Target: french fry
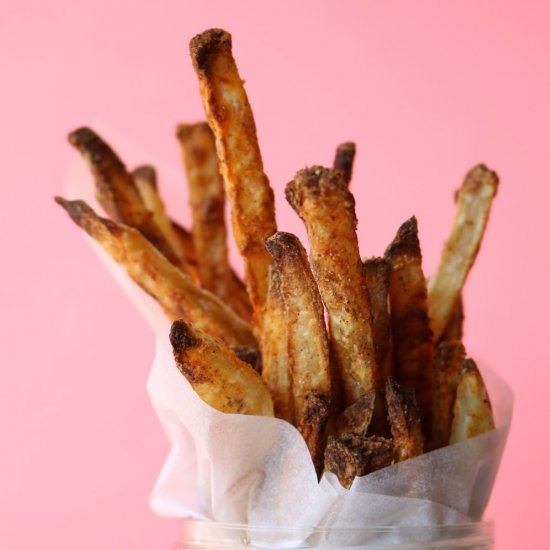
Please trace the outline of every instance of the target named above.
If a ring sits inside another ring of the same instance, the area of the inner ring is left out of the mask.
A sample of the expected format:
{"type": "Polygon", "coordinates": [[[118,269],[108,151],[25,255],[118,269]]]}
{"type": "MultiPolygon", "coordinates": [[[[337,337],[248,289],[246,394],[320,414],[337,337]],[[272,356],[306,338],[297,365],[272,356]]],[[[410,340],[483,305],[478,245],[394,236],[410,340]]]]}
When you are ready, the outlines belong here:
{"type": "Polygon", "coordinates": [[[359,477],[390,465],[393,459],[392,441],[382,437],[373,436],[365,437],[349,434],[340,437],[329,436],[325,454],[325,470],[335,474],[343,487],[349,489],[355,477],[359,477]]]}
{"type": "Polygon", "coordinates": [[[345,182],[349,185],[352,179],[353,165],[356,152],[356,145],[352,142],[347,142],[339,145],[337,148],[333,164],[333,168],[340,171],[344,178],[345,182]]]}
{"type": "Polygon", "coordinates": [[[327,310],[330,333],[335,358],[343,385],[344,406],[349,406],[370,390],[378,388],[379,379],[366,283],[358,247],[356,228],[355,203],[340,172],[319,167],[313,167],[299,171],[286,188],[286,198],[305,224],[310,242],[310,257],[314,273],[322,298],[327,310]]]}
{"type": "Polygon", "coordinates": [[[82,156],[89,166],[95,179],[96,189],[96,198],[104,210],[114,221],[126,224],[138,230],[172,263],[182,269],[186,269],[155,222],[153,216],[146,207],[132,176],[126,169],[124,164],[108,144],[92,130],[82,126],[69,134],[68,139],[69,143],[79,150],[82,156]]]}
{"type": "Polygon", "coordinates": [[[264,318],[266,330],[262,331],[261,340],[262,368],[262,378],[271,392],[274,403],[275,415],[294,424],[294,407],[292,391],[292,382],[288,349],[288,335],[286,314],[279,273],[271,266],[269,272],[269,279],[268,294],[264,314],[264,318]]]}
{"type": "Polygon", "coordinates": [[[377,364],[379,368],[381,385],[385,384],[385,380],[392,375],[392,346],[391,318],[389,308],[389,284],[390,280],[391,266],[389,262],[383,258],[371,258],[363,262],[363,267],[366,279],[368,293],[371,313],[377,364]]]}
{"type": "Polygon", "coordinates": [[[457,202],[457,210],[450,236],[445,244],[439,267],[434,277],[429,281],[429,308],[431,324],[434,335],[434,341],[439,341],[441,335],[447,326],[455,304],[459,296],[468,274],[476,258],[484,234],[492,203],[497,191],[499,180],[497,174],[491,171],[484,165],[478,165],[468,172],[458,193],[457,202]]]}
{"type": "Polygon", "coordinates": [[[84,201],[70,201],[57,197],[56,201],[65,209],[74,222],[101,244],[114,260],[123,265],[131,278],[149,294],[155,298],[172,320],[183,318],[230,346],[253,345],[255,340],[250,326],[215,296],[197,286],[188,275],[182,272],[172,264],[136,229],[99,217],[84,201]]]}
{"type": "Polygon", "coordinates": [[[174,231],[177,237],[187,265],[189,269],[189,273],[195,282],[200,282],[198,268],[196,252],[191,232],[173,220],[171,220],[174,231]]]}
{"type": "Polygon", "coordinates": [[[273,404],[269,391],[260,377],[250,365],[242,361],[226,346],[218,340],[209,336],[198,328],[180,319],[173,323],[170,334],[170,339],[178,368],[201,398],[212,407],[224,413],[234,413],[263,416],[273,416],[273,404]]]}
{"type": "Polygon", "coordinates": [[[199,80],[200,91],[209,125],[216,137],[216,148],[227,195],[230,202],[233,230],[238,249],[244,259],[246,281],[254,312],[254,326],[261,331],[263,308],[266,302],[268,282],[268,271],[271,260],[263,242],[276,231],[274,196],[264,169],[256,134],[256,128],[251,108],[233,57],[231,35],[220,29],[210,29],[194,37],[190,44],[191,57],[199,80]]]}
{"type": "Polygon", "coordinates": [[[421,265],[422,258],[419,244],[416,218],[412,217],[400,227],[395,238],[386,251],[385,256],[391,266],[389,291],[392,322],[393,346],[395,377],[400,384],[414,390],[421,415],[425,435],[429,434],[430,423],[433,406],[433,380],[432,363],[434,350],[432,333],[428,316],[427,291],[425,279],[421,265]]]}
{"type": "Polygon", "coordinates": [[[391,377],[387,379],[385,387],[388,416],[393,440],[394,458],[395,462],[400,462],[419,455],[423,453],[423,437],[422,437],[420,416],[415,397],[414,391],[404,387],[397,383],[396,380],[391,377]]]}
{"type": "Polygon", "coordinates": [[[366,436],[370,425],[375,408],[376,398],[376,392],[373,390],[364,395],[354,403],[345,409],[338,418],[336,424],[336,434],[339,436],[350,434],[361,436],[366,436]]]}
{"type": "Polygon", "coordinates": [[[444,331],[441,335],[439,342],[461,340],[463,336],[464,312],[464,308],[462,294],[460,294],[453,308],[447,325],[444,331]]]}
{"type": "Polygon", "coordinates": [[[148,211],[152,214],[154,223],[160,230],[176,255],[181,262],[185,262],[185,258],[180,240],[177,235],[172,222],[167,215],[164,203],[161,198],[158,191],[157,177],[155,167],[148,165],[144,165],[136,168],[132,171],[134,182],[148,211]]]}
{"type": "Polygon", "coordinates": [[[260,351],[257,346],[238,346],[231,349],[237,356],[240,360],[252,366],[255,371],[261,376],[262,370],[262,359],[260,351]]]}
{"type": "Polygon", "coordinates": [[[481,375],[473,359],[465,359],[463,366],[461,378],[457,388],[453,419],[449,444],[457,443],[491,430],[495,427],[490,401],[481,375]]]}
{"type": "Polygon", "coordinates": [[[453,409],[458,385],[461,378],[462,368],[465,358],[465,350],[461,341],[454,341],[442,342],[437,346],[433,364],[434,378],[434,409],[431,436],[432,440],[430,447],[436,449],[447,445],[449,441],[453,419],[453,409]]]}
{"type": "Polygon", "coordinates": [[[289,362],[292,375],[292,386],[296,426],[305,439],[318,472],[322,470],[323,462],[324,432],[329,415],[331,399],[331,381],[328,338],[325,326],[323,304],[309,264],[306,252],[297,237],[289,233],[278,232],[266,240],[266,246],[273,258],[273,265],[279,273],[286,314],[289,362]]]}
{"type": "Polygon", "coordinates": [[[245,287],[235,275],[229,264],[225,218],[225,196],[222,178],[219,172],[214,137],[207,123],[199,123],[190,125],[178,125],[176,135],[180,144],[188,181],[192,216],[192,234],[198,260],[198,270],[202,286],[219,297],[223,301],[229,305],[246,320],[250,320],[252,309],[245,287]]]}

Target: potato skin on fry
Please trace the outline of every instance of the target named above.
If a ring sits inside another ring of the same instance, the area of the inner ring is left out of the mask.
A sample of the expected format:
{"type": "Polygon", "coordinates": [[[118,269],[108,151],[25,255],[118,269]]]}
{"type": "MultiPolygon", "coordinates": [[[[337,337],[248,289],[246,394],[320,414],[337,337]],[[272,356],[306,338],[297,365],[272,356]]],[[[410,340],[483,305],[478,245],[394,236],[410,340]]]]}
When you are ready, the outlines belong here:
{"type": "Polygon", "coordinates": [[[453,413],[454,414],[449,444],[457,443],[491,430],[495,428],[491,404],[481,375],[473,359],[466,359],[463,365],[462,374],[457,389],[453,413]]]}
{"type": "Polygon", "coordinates": [[[340,172],[316,166],[299,171],[286,188],[286,198],[305,224],[310,242],[310,258],[317,283],[324,303],[328,312],[329,325],[334,354],[343,384],[345,406],[352,404],[365,393],[378,387],[378,372],[366,283],[359,252],[356,230],[355,202],[340,172]]]}
{"type": "Polygon", "coordinates": [[[497,174],[491,171],[484,165],[478,165],[468,172],[458,193],[457,200],[457,210],[450,236],[445,244],[437,272],[431,279],[429,285],[429,305],[431,324],[434,335],[434,341],[438,342],[447,325],[455,304],[479,250],[488,219],[493,199],[497,192],[499,181],[497,174]]]}
{"type": "Polygon", "coordinates": [[[155,222],[152,214],[146,207],[132,176],[126,169],[124,164],[109,145],[98,135],[89,128],[81,127],[69,134],[68,139],[69,143],[77,148],[90,167],[96,183],[96,198],[107,214],[115,221],[131,226],[138,230],[172,263],[182,269],[186,269],[155,222]]]}
{"type": "Polygon", "coordinates": [[[250,320],[252,309],[245,287],[232,270],[229,264],[225,218],[225,196],[222,177],[219,171],[214,137],[207,123],[202,122],[195,124],[179,124],[176,130],[176,135],[179,141],[187,176],[193,221],[192,226],[193,239],[198,260],[198,270],[202,286],[219,297],[223,301],[229,305],[246,320],[250,320]]]}
{"type": "Polygon", "coordinates": [[[335,158],[333,162],[333,168],[340,171],[342,174],[345,182],[349,185],[352,178],[354,160],[356,152],[356,145],[352,142],[347,142],[339,145],[336,151],[335,158]]]}
{"type": "Polygon", "coordinates": [[[429,434],[433,404],[433,380],[432,363],[434,350],[432,333],[429,322],[426,284],[421,265],[422,258],[419,244],[416,218],[412,217],[400,227],[395,238],[386,251],[385,256],[391,266],[389,291],[392,322],[394,366],[395,377],[400,384],[414,390],[421,414],[425,435],[429,434]]]}
{"type": "Polygon", "coordinates": [[[345,409],[338,418],[336,424],[336,434],[339,436],[349,434],[361,436],[366,436],[368,431],[375,408],[376,398],[376,392],[373,390],[364,395],[354,403],[345,409]]]}
{"type": "Polygon", "coordinates": [[[342,486],[349,489],[355,477],[363,476],[392,464],[392,441],[386,438],[374,436],[364,437],[351,434],[347,434],[339,437],[329,436],[325,454],[325,470],[334,473],[338,478],[342,486]]]}
{"type": "Polygon", "coordinates": [[[461,379],[462,369],[465,358],[465,350],[463,344],[459,341],[440,342],[436,349],[433,365],[434,377],[434,408],[430,448],[435,449],[446,446],[449,442],[454,413],[453,411],[458,385],[461,379]]]}
{"type": "Polygon", "coordinates": [[[68,201],[58,197],[55,200],[65,209],[75,223],[101,244],[114,259],[125,267],[130,277],[148,293],[156,299],[171,319],[183,318],[230,346],[245,345],[253,345],[255,341],[251,327],[215,296],[197,286],[190,277],[171,264],[140,232],[130,227],[99,217],[84,201],[68,201]]]}
{"type": "Polygon", "coordinates": [[[219,341],[182,320],[178,320],[173,323],[170,334],[170,338],[177,366],[199,396],[212,407],[222,412],[266,416],[273,416],[273,404],[268,389],[252,367],[238,358],[233,351],[219,341]]]}
{"type": "Polygon", "coordinates": [[[305,439],[318,472],[322,471],[325,427],[329,416],[331,400],[331,383],[329,345],[325,326],[323,304],[308,261],[306,252],[297,237],[289,233],[278,232],[266,240],[266,246],[273,258],[273,265],[279,274],[286,315],[289,363],[292,376],[292,386],[296,426],[305,439]]]}
{"type": "Polygon", "coordinates": [[[386,382],[385,388],[389,422],[393,439],[394,461],[399,462],[417,456],[423,453],[423,439],[421,429],[420,414],[416,402],[414,391],[399,385],[396,380],[391,377],[386,382]]]}
{"type": "Polygon", "coordinates": [[[199,81],[200,91],[209,125],[216,137],[216,148],[227,195],[231,205],[231,215],[234,235],[239,251],[244,258],[246,283],[254,311],[254,324],[257,330],[262,330],[262,311],[267,297],[268,271],[271,259],[264,246],[264,240],[272,235],[276,230],[274,195],[264,170],[256,133],[256,128],[252,111],[232,54],[232,44],[231,35],[222,29],[210,29],[194,37],[190,44],[190,53],[199,81]]]}

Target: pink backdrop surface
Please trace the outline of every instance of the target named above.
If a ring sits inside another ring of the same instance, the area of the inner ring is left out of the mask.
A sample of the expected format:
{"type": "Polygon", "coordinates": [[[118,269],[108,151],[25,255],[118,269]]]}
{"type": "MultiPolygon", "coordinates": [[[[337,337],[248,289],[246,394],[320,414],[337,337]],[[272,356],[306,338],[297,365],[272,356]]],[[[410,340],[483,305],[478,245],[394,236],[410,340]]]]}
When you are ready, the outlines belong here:
{"type": "MultiPolygon", "coordinates": [[[[514,423],[487,516],[497,520],[497,549],[540,548],[547,537],[549,478],[547,467],[550,366],[549,328],[550,74],[550,4],[543,2],[268,2],[2,1],[0,15],[0,149],[2,182],[0,319],[3,376],[0,386],[0,547],[14,549],[170,548],[177,536],[177,522],[155,517],[148,509],[147,498],[169,447],[144,392],[154,348],[152,333],[99,263],[81,235],[51,199],[63,190],[65,173],[76,154],[65,142],[69,129],[101,119],[154,156],[178,166],[179,156],[173,135],[175,123],[204,118],[187,46],[192,35],[218,25],[233,33],[235,54],[255,113],[265,164],[276,194],[280,227],[304,235],[301,224],[284,200],[283,188],[298,168],[315,163],[330,163],[336,143],[353,139],[359,146],[353,188],[356,196],[362,254],[381,254],[401,222],[414,213],[418,217],[427,274],[433,272],[454,213],[452,194],[471,165],[483,161],[500,173],[501,185],[484,245],[465,291],[467,348],[506,378],[517,394],[514,423]]],[[[189,214],[182,179],[181,203],[170,203],[171,212],[185,222],[189,214]]],[[[150,159],[127,158],[129,165],[150,159]]]]}

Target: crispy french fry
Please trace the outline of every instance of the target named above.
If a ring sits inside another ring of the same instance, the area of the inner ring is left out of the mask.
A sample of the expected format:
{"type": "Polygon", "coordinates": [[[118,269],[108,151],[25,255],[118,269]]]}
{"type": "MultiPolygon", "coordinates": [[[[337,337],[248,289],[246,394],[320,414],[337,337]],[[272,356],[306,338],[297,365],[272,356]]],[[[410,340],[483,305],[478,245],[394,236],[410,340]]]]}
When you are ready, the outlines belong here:
{"type": "Polygon", "coordinates": [[[460,294],[453,308],[447,325],[444,331],[441,335],[439,342],[462,340],[463,335],[464,313],[464,308],[462,294],[460,294]]]}
{"type": "Polygon", "coordinates": [[[449,444],[457,443],[491,430],[495,427],[490,401],[481,375],[473,359],[465,359],[463,366],[461,378],[457,388],[453,419],[449,444]]]}
{"type": "Polygon", "coordinates": [[[273,264],[280,277],[287,324],[288,352],[291,374],[296,426],[305,439],[318,472],[322,470],[323,462],[324,432],[329,415],[331,398],[331,380],[328,337],[325,326],[323,304],[309,264],[306,252],[297,237],[289,233],[278,232],[266,240],[266,246],[273,258],[273,264]]]}
{"type": "Polygon", "coordinates": [[[299,171],[286,188],[286,198],[305,224],[310,242],[310,256],[316,280],[324,303],[327,309],[332,346],[343,386],[344,406],[349,406],[370,390],[378,388],[379,379],[366,283],[359,251],[356,230],[355,202],[340,172],[319,167],[313,167],[299,171]]]}
{"type": "Polygon", "coordinates": [[[336,434],[339,436],[347,434],[351,434],[361,436],[366,436],[375,409],[376,397],[376,392],[373,390],[364,395],[353,404],[346,408],[339,416],[336,423],[336,434]]]}
{"type": "Polygon", "coordinates": [[[461,378],[462,368],[465,358],[465,350],[461,341],[454,341],[442,342],[437,346],[433,364],[434,378],[434,408],[430,448],[436,449],[445,446],[449,442],[453,417],[453,409],[458,385],[461,378]]]}
{"type": "Polygon", "coordinates": [[[170,339],[178,368],[201,398],[212,407],[224,413],[235,413],[264,416],[273,416],[273,403],[268,389],[260,377],[250,365],[240,360],[232,350],[215,338],[209,336],[194,326],[178,319],[173,323],[170,334],[170,339]]]}
{"type": "Polygon", "coordinates": [[[232,349],[239,359],[253,367],[256,372],[261,376],[262,370],[262,360],[260,351],[257,346],[237,346],[232,349]]]}
{"type": "Polygon", "coordinates": [[[136,168],[131,172],[135,183],[147,210],[152,214],[154,223],[160,230],[169,244],[171,248],[177,256],[180,262],[186,262],[181,243],[171,221],[167,215],[164,203],[161,198],[158,190],[156,170],[153,166],[147,165],[143,165],[136,168]]]}
{"type": "Polygon", "coordinates": [[[380,380],[381,384],[385,384],[385,380],[392,375],[392,342],[391,319],[389,308],[389,284],[390,280],[391,266],[389,262],[383,258],[371,258],[363,261],[363,267],[366,279],[371,312],[377,363],[380,373],[380,380]]]}
{"type": "Polygon", "coordinates": [[[190,44],[191,57],[197,74],[202,98],[209,125],[216,137],[216,148],[227,195],[230,202],[234,236],[245,265],[245,277],[254,312],[254,323],[257,330],[262,330],[262,311],[266,300],[268,283],[268,270],[271,260],[263,242],[276,231],[274,196],[264,169],[256,134],[256,129],[252,111],[232,54],[231,34],[221,29],[210,29],[194,37],[190,44]]]}
{"type": "Polygon", "coordinates": [[[255,340],[250,326],[215,296],[197,286],[188,275],[182,272],[172,264],[136,229],[99,217],[84,201],[68,201],[58,197],[55,200],[65,209],[74,222],[101,244],[106,251],[119,263],[125,267],[130,277],[148,293],[154,297],[172,320],[183,318],[230,346],[253,345],[255,340]]]}
{"type": "Polygon", "coordinates": [[[342,172],[345,182],[349,185],[352,179],[353,165],[356,152],[356,145],[352,142],[347,142],[339,145],[336,151],[335,158],[333,164],[333,168],[342,172]]]}
{"type": "Polygon", "coordinates": [[[423,451],[423,439],[421,429],[420,414],[416,402],[414,391],[404,387],[397,383],[396,380],[391,377],[387,379],[385,388],[389,422],[393,439],[394,461],[399,462],[420,455],[423,451]]]}
{"type": "Polygon", "coordinates": [[[264,314],[265,325],[266,329],[262,333],[261,343],[262,365],[262,378],[270,390],[274,401],[275,415],[294,424],[294,407],[292,391],[292,382],[288,349],[288,339],[287,322],[279,272],[271,266],[269,270],[269,279],[268,294],[264,314]]]}
{"type": "Polygon", "coordinates": [[[188,181],[193,222],[192,227],[193,239],[198,260],[198,270],[202,286],[216,295],[247,320],[251,318],[252,308],[245,287],[235,275],[229,264],[225,218],[225,196],[222,179],[218,167],[214,137],[207,123],[178,125],[176,135],[180,144],[188,181]]]}
{"type": "Polygon", "coordinates": [[[191,232],[173,220],[171,220],[174,231],[180,243],[181,249],[187,265],[189,269],[189,273],[195,282],[200,282],[198,271],[198,266],[196,252],[191,232]]]}
{"type": "Polygon", "coordinates": [[[484,165],[478,165],[467,174],[457,196],[457,210],[450,236],[445,244],[439,267],[434,277],[429,281],[429,308],[431,324],[434,335],[434,341],[439,341],[441,335],[448,324],[455,304],[479,250],[488,219],[493,199],[497,191],[499,180],[497,174],[491,171],[484,165]]]}
{"type": "Polygon", "coordinates": [[[349,489],[355,477],[359,477],[390,465],[393,458],[392,440],[375,436],[365,437],[349,434],[342,436],[329,436],[325,454],[325,470],[334,473],[338,478],[342,486],[349,489]]]}
{"type": "Polygon", "coordinates": [[[108,216],[117,222],[123,223],[140,231],[169,261],[183,270],[185,268],[158,226],[154,221],[152,213],[147,209],[132,176],[126,169],[124,164],[108,144],[92,130],[82,126],[69,134],[68,139],[69,143],[78,149],[84,159],[89,165],[95,180],[96,188],[96,198],[108,216]]]}
{"type": "Polygon", "coordinates": [[[392,321],[393,349],[395,377],[400,384],[414,390],[420,411],[425,435],[429,434],[430,421],[433,407],[433,380],[432,363],[434,350],[433,341],[428,315],[427,292],[425,279],[421,265],[422,258],[419,244],[416,218],[412,217],[400,227],[395,238],[386,250],[385,257],[391,264],[389,295],[392,321]]]}

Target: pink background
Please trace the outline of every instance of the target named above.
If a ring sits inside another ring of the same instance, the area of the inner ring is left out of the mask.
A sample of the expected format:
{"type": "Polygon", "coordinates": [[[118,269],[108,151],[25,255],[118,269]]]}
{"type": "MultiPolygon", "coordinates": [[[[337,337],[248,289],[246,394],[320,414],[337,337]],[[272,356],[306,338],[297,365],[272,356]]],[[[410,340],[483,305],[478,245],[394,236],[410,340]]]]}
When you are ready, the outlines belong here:
{"type": "MultiPolygon", "coordinates": [[[[280,227],[304,235],[301,225],[284,200],[283,187],[297,169],[309,164],[331,162],[336,143],[354,139],[359,147],[353,189],[356,195],[363,255],[381,254],[400,223],[414,213],[418,216],[427,274],[433,271],[453,216],[452,194],[467,169],[481,160],[500,172],[501,185],[484,246],[466,288],[466,342],[470,352],[495,368],[513,387],[517,396],[513,428],[487,516],[496,519],[498,550],[539,547],[547,539],[548,457],[549,314],[550,88],[550,4],[543,2],[205,2],[2,1],[0,16],[0,144],[2,172],[1,244],[3,264],[0,298],[3,378],[0,387],[0,548],[23,548],[168,548],[177,538],[177,522],[156,517],[148,510],[147,497],[169,448],[144,391],[154,349],[152,333],[102,267],[77,230],[50,198],[63,190],[65,172],[76,154],[66,143],[65,134],[78,125],[102,120],[155,156],[177,166],[180,160],[173,135],[176,122],[203,118],[196,81],[187,52],[189,38],[208,27],[221,26],[234,33],[234,51],[255,112],[265,164],[277,196],[280,227]]],[[[170,203],[172,213],[185,222],[189,212],[182,192],[181,204],[170,203]]],[[[150,159],[126,158],[130,165],[150,159]]]]}

